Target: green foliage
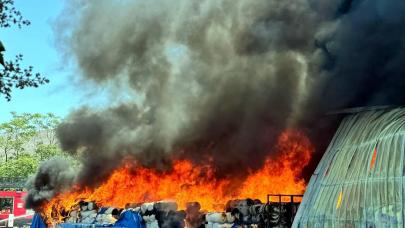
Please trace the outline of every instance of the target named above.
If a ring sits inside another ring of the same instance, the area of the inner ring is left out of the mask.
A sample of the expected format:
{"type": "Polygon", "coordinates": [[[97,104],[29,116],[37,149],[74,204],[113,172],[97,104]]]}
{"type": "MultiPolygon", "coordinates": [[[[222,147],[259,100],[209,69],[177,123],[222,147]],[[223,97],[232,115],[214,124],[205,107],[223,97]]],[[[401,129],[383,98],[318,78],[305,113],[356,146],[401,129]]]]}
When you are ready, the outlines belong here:
{"type": "Polygon", "coordinates": [[[35,150],[35,154],[40,161],[48,160],[50,158],[55,156],[59,156],[63,155],[63,153],[57,145],[53,144],[48,144],[38,143],[35,150]]]}
{"type": "MultiPolygon", "coordinates": [[[[45,84],[49,82],[49,80],[41,76],[41,74],[33,72],[33,66],[24,67],[20,66],[23,59],[23,55],[19,54],[12,60],[5,61],[2,52],[6,51],[0,40],[0,64],[4,67],[0,71],[0,94],[4,95],[7,101],[11,101],[11,93],[13,88],[22,89],[29,87],[37,87],[41,85],[45,84]]],[[[14,6],[14,0],[0,0],[0,28],[8,28],[14,25],[18,26],[20,28],[24,25],[29,25],[30,21],[23,18],[21,12],[17,10],[14,6]]]]}
{"type": "Polygon", "coordinates": [[[14,6],[14,0],[1,0],[0,3],[0,27],[4,27],[5,28],[13,26],[11,25],[16,25],[20,28],[24,25],[29,25],[30,21],[23,18],[21,12],[17,10],[14,6]]]}
{"type": "Polygon", "coordinates": [[[0,176],[3,177],[15,178],[16,177],[27,177],[35,172],[39,164],[39,160],[38,159],[35,155],[26,154],[22,154],[16,158],[12,159],[11,159],[7,162],[2,163],[0,167],[0,176]]]}
{"type": "Polygon", "coordinates": [[[13,118],[8,122],[0,124],[0,147],[5,157],[6,162],[11,155],[17,156],[25,150],[24,145],[37,134],[37,130],[35,125],[33,122],[34,116],[30,114],[25,113],[21,115],[17,115],[14,111],[12,114],[13,118]]]}
{"type": "Polygon", "coordinates": [[[45,114],[34,114],[24,113],[20,115],[12,111],[12,118],[10,121],[0,124],[0,154],[4,156],[0,160],[0,177],[26,177],[35,172],[40,162],[48,159],[54,156],[62,156],[74,160],[66,154],[60,149],[55,136],[55,129],[60,122],[60,118],[51,113],[45,114]]]}
{"type": "MultiPolygon", "coordinates": [[[[41,76],[41,74],[33,72],[33,67],[31,66],[24,68],[21,67],[22,55],[20,54],[16,56],[15,60],[6,61],[2,63],[3,68],[0,72],[0,94],[3,94],[5,96],[6,100],[11,101],[11,96],[12,88],[23,89],[27,87],[37,87],[44,84],[49,83],[49,80],[41,76]]],[[[1,59],[3,58],[1,55],[1,59]]]]}

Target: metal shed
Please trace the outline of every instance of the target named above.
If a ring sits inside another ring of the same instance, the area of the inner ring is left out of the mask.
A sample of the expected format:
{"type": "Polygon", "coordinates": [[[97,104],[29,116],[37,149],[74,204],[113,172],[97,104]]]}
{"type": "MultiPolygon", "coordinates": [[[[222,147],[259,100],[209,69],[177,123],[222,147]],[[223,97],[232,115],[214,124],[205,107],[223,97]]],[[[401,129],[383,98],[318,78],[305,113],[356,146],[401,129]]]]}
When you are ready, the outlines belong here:
{"type": "Polygon", "coordinates": [[[311,178],[299,209],[292,227],[404,227],[405,200],[404,195],[405,186],[404,169],[405,127],[405,108],[392,108],[376,110],[360,110],[345,117],[332,140],[328,148],[311,178]]]}

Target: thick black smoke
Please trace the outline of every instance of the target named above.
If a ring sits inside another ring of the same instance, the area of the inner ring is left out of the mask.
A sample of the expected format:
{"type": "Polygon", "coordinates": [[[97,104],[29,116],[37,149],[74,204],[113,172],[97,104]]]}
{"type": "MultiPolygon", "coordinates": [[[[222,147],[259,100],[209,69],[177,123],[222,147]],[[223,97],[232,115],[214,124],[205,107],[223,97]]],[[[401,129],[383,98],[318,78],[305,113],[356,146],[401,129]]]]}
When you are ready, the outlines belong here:
{"type": "Polygon", "coordinates": [[[59,192],[66,191],[75,181],[76,174],[73,169],[70,168],[70,164],[63,158],[56,157],[42,163],[37,172],[36,176],[29,179],[27,183],[28,195],[26,199],[26,207],[36,209],[41,206],[44,201],[48,200],[52,197],[59,192]]]}
{"type": "MultiPolygon", "coordinates": [[[[306,130],[320,151],[327,141],[336,122],[320,118],[326,111],[357,106],[405,103],[404,61],[405,2],[398,0],[355,1],[345,0],[320,1],[316,0],[258,0],[254,1],[230,0],[168,1],[164,0],[106,1],[70,1],[61,20],[56,27],[61,48],[78,66],[82,80],[94,82],[98,86],[112,86],[122,94],[134,96],[118,104],[119,98],[111,99],[112,106],[99,112],[89,107],[83,107],[72,113],[58,129],[58,136],[63,149],[81,156],[83,163],[77,174],[77,184],[97,185],[129,155],[145,165],[165,169],[173,158],[187,158],[197,162],[204,162],[211,158],[220,175],[244,174],[248,170],[258,169],[271,151],[274,140],[283,129],[294,127],[306,130]]],[[[63,182],[50,185],[59,192],[59,186],[67,184],[63,182]]],[[[35,191],[31,197],[41,192],[35,191]]]]}

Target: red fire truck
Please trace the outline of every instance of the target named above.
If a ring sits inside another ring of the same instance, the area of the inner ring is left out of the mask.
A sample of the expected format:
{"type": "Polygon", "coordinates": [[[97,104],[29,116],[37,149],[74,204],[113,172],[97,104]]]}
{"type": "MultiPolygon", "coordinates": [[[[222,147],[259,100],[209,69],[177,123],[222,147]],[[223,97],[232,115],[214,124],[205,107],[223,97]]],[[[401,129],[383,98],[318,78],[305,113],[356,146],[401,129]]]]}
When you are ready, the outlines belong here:
{"type": "Polygon", "coordinates": [[[0,227],[5,224],[11,214],[15,220],[15,224],[25,223],[29,222],[32,218],[33,212],[29,210],[25,209],[24,198],[27,194],[23,189],[24,182],[23,180],[4,178],[0,178],[0,227]]]}
{"type": "Polygon", "coordinates": [[[14,214],[14,217],[19,217],[17,216],[25,215],[27,211],[26,210],[24,206],[24,199],[23,199],[26,195],[28,193],[21,191],[17,191],[13,190],[15,191],[0,191],[0,220],[7,219],[9,216],[9,214],[14,214]]]}

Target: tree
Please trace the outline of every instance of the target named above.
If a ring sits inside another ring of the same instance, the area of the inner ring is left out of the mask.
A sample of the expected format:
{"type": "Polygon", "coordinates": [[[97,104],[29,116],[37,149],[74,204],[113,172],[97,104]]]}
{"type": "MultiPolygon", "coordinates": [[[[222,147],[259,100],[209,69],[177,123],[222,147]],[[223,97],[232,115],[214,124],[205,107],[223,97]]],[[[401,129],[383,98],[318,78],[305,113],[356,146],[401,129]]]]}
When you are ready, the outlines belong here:
{"type": "Polygon", "coordinates": [[[0,161],[0,177],[20,178],[24,178],[35,172],[40,162],[48,159],[54,156],[62,156],[73,161],[76,159],[70,157],[61,150],[55,136],[55,130],[60,122],[60,118],[51,113],[45,114],[40,114],[36,113],[32,114],[28,113],[19,114],[12,112],[12,118],[10,121],[0,124],[0,149],[3,153],[4,159],[0,161]]]}
{"type": "Polygon", "coordinates": [[[0,165],[0,177],[15,178],[25,178],[34,173],[36,169],[37,169],[39,165],[39,161],[37,157],[33,155],[29,154],[23,154],[16,158],[12,159],[0,165]]]}
{"type": "Polygon", "coordinates": [[[11,155],[17,156],[22,153],[25,149],[25,145],[37,134],[37,130],[35,125],[33,122],[33,115],[31,114],[25,113],[21,115],[18,115],[14,112],[12,112],[12,119],[8,122],[0,124],[0,147],[5,157],[5,161],[7,162],[11,155]]]}
{"type": "Polygon", "coordinates": [[[33,123],[36,125],[37,129],[43,133],[42,142],[37,142],[39,143],[52,144],[56,144],[56,134],[55,130],[58,125],[60,124],[61,120],[60,118],[52,113],[42,114],[38,114],[38,113],[32,115],[33,119],[33,123]]]}
{"type": "Polygon", "coordinates": [[[40,161],[48,160],[50,158],[55,156],[62,155],[63,153],[59,147],[55,144],[50,144],[38,143],[35,150],[35,154],[40,161]]]}
{"type": "Polygon", "coordinates": [[[55,129],[60,122],[60,118],[51,113],[45,114],[40,114],[36,113],[34,114],[24,113],[20,115],[12,111],[12,118],[10,121],[0,124],[0,149],[3,153],[6,163],[11,156],[17,157],[28,149],[37,153],[42,160],[52,155],[56,155],[57,153],[61,153],[57,144],[55,129]]]}
{"type": "MultiPolygon", "coordinates": [[[[23,59],[23,55],[20,54],[16,55],[15,59],[13,60],[4,61],[3,52],[6,50],[0,40],[0,64],[4,67],[0,72],[0,94],[3,94],[8,101],[12,100],[11,99],[11,93],[13,88],[23,89],[27,87],[37,87],[43,84],[49,83],[49,80],[38,73],[33,73],[33,67],[31,66],[24,68],[20,65],[23,59]]],[[[18,26],[20,28],[24,25],[29,25],[30,21],[23,18],[21,12],[17,10],[14,6],[14,0],[0,0],[0,28],[8,28],[14,25],[18,26]]]]}

